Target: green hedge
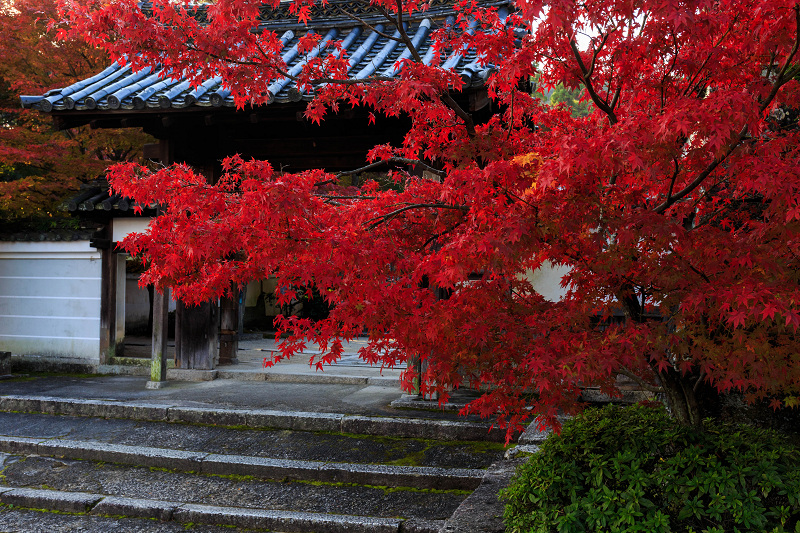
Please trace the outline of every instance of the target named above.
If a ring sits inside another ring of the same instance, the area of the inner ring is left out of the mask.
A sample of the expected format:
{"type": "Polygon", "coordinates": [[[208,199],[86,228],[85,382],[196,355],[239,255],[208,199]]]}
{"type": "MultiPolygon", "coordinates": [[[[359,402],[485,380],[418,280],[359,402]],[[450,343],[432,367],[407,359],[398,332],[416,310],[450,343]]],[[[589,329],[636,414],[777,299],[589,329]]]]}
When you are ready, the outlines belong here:
{"type": "Polygon", "coordinates": [[[633,406],[592,409],[566,423],[559,436],[551,436],[529,462],[522,466],[504,496],[507,500],[505,520],[508,533],[597,532],[692,532],[696,533],[749,532],[800,532],[800,449],[776,432],[708,421],[705,434],[674,424],[662,407],[633,406]]]}

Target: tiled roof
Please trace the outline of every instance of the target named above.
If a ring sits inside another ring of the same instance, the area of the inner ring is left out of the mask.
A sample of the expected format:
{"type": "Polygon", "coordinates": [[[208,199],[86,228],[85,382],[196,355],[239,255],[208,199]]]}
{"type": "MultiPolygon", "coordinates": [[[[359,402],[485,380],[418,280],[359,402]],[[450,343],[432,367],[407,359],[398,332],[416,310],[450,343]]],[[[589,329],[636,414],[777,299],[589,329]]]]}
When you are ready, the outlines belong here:
{"type": "Polygon", "coordinates": [[[75,230],[63,229],[57,229],[41,232],[35,231],[7,233],[0,230],[0,242],[34,242],[75,241],[90,240],[96,230],[84,229],[75,230]]]}
{"type": "MultiPolygon", "coordinates": [[[[159,67],[133,72],[130,67],[115,63],[96,75],[67,87],[51,91],[41,96],[21,96],[23,107],[38,109],[45,112],[72,110],[131,110],[235,106],[230,91],[222,87],[221,78],[212,78],[193,88],[188,80],[171,78],[159,67]]],[[[363,78],[373,75],[396,76],[399,72],[396,66],[398,60],[410,57],[410,51],[397,39],[399,32],[395,31],[392,40],[385,36],[391,29],[379,13],[361,1],[331,0],[323,6],[318,6],[308,27],[297,23],[296,17],[288,14],[286,2],[276,10],[262,10],[260,29],[275,31],[284,43],[284,59],[293,75],[303,67],[304,55],[296,53],[299,38],[311,31],[323,35],[323,41],[340,40],[350,59],[352,78],[363,78]],[[352,15],[371,26],[374,30],[354,19],[352,15]]],[[[432,30],[453,23],[455,15],[449,0],[432,0],[430,9],[420,16],[408,20],[407,32],[426,64],[430,64],[435,56],[430,35],[432,30]]],[[[478,62],[473,51],[463,54],[457,50],[442,55],[439,59],[444,67],[459,72],[467,88],[483,86],[492,68],[478,62]]],[[[284,103],[310,100],[313,94],[299,92],[289,79],[276,80],[270,88],[270,102],[284,103]]],[[[507,12],[508,0],[483,0],[480,5],[498,7],[502,16],[507,12]]],[[[334,53],[333,46],[316,53],[334,53]]],[[[142,3],[142,9],[149,9],[149,3],[142,3]]],[[[200,7],[199,18],[204,16],[200,7]]]]}
{"type": "MultiPolygon", "coordinates": [[[[99,179],[88,183],[82,184],[79,192],[66,200],[60,205],[60,209],[71,213],[106,212],[114,212],[114,215],[133,215],[137,204],[134,200],[118,194],[110,195],[108,182],[104,179],[99,179]]],[[[143,211],[153,210],[152,206],[140,205],[143,211]]]]}

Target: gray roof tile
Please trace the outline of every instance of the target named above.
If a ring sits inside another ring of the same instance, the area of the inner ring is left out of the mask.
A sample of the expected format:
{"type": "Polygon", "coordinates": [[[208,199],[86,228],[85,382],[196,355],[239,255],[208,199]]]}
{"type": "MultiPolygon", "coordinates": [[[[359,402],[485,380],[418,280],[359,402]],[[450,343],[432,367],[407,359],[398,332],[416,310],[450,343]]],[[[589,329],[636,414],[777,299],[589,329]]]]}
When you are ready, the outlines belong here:
{"type": "MultiPolygon", "coordinates": [[[[223,87],[221,77],[212,78],[194,87],[187,80],[174,78],[160,66],[132,72],[130,65],[122,66],[116,63],[96,75],[64,88],[48,92],[45,96],[21,96],[22,107],[38,109],[45,112],[72,110],[79,112],[89,110],[130,110],[235,106],[230,89],[223,87]]],[[[336,50],[323,44],[330,39],[340,40],[350,59],[349,75],[361,79],[374,75],[393,77],[399,74],[399,61],[410,57],[411,53],[404,44],[384,36],[387,29],[381,22],[379,14],[360,1],[346,0],[331,0],[324,6],[317,7],[309,27],[297,23],[296,18],[284,13],[286,6],[273,11],[263,8],[260,29],[281,32],[285,51],[283,58],[293,75],[299,72],[307,58],[297,54],[297,43],[302,36],[311,31],[324,35],[322,43],[312,54],[333,54],[336,50]],[[345,14],[344,9],[372,26],[367,27],[345,14]]],[[[432,0],[430,9],[421,16],[408,20],[406,29],[424,62],[430,65],[436,53],[432,46],[431,30],[454,21],[451,4],[446,0],[432,0]]],[[[492,67],[481,64],[473,51],[455,50],[438,58],[444,67],[458,72],[468,88],[484,85],[492,67]]],[[[288,79],[276,80],[270,87],[270,103],[310,100],[314,93],[302,92],[288,79]]],[[[499,7],[502,13],[508,12],[508,0],[483,0],[482,5],[499,7]]],[[[142,9],[149,10],[149,3],[141,3],[142,9]]],[[[202,6],[197,17],[205,17],[202,6]]],[[[474,32],[474,22],[467,32],[474,32]]],[[[399,38],[399,32],[395,31],[392,37],[399,38]]]]}

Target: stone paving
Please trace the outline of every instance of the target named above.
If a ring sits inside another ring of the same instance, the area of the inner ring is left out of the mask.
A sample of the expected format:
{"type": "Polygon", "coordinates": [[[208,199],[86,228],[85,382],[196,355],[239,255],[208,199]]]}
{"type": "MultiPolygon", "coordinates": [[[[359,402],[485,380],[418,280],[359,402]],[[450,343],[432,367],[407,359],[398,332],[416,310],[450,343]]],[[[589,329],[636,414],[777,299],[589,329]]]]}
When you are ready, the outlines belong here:
{"type": "MultiPolygon", "coordinates": [[[[503,460],[502,431],[489,431],[490,421],[459,417],[456,409],[472,396],[459,392],[449,409],[437,409],[437,402],[421,402],[399,390],[399,369],[375,369],[357,358],[358,341],[349,344],[341,361],[320,371],[309,367],[307,358],[316,353],[312,347],[296,359],[264,370],[261,360],[276,347],[271,339],[254,338],[241,341],[239,363],[218,368],[214,381],[168,381],[163,389],[148,390],[146,376],[49,376],[0,382],[0,494],[0,531],[169,532],[179,523],[190,530],[215,532],[220,524],[239,530],[336,532],[500,533],[503,529],[497,491],[506,484],[519,460],[503,460]],[[69,513],[61,515],[42,513],[42,509],[69,513]]],[[[520,447],[533,451],[542,436],[532,434],[520,439],[520,447]]]]}
{"type": "MultiPolygon", "coordinates": [[[[358,356],[358,350],[367,344],[367,338],[358,338],[343,344],[344,352],[340,360],[334,364],[325,366],[319,371],[314,364],[321,352],[319,346],[311,344],[290,360],[283,360],[270,367],[264,367],[264,359],[272,360],[272,355],[279,351],[279,347],[271,333],[245,334],[240,340],[236,364],[218,366],[215,370],[211,372],[168,370],[168,379],[185,380],[194,380],[233,379],[243,381],[267,381],[282,382],[344,384],[366,384],[384,386],[398,386],[401,374],[404,368],[383,368],[369,365],[358,356]]],[[[146,361],[150,350],[149,339],[142,337],[128,337],[126,341],[126,356],[136,356],[136,363],[142,364],[141,371],[137,374],[146,375],[146,361]]],[[[170,342],[172,348],[168,349],[168,355],[174,354],[174,344],[170,342]]],[[[120,371],[120,369],[109,368],[108,372],[120,371]]]]}

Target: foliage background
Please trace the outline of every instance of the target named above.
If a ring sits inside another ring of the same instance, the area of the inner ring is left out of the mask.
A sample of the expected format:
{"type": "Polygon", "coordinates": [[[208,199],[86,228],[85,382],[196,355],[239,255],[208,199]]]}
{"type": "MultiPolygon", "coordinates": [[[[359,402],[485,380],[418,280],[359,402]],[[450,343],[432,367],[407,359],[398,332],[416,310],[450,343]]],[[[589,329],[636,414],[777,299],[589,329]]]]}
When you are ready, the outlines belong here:
{"type": "Polygon", "coordinates": [[[74,223],[65,219],[57,209],[59,203],[79,188],[80,184],[101,176],[109,163],[134,160],[140,157],[142,146],[149,138],[138,130],[92,130],[89,126],[57,132],[50,117],[33,110],[22,110],[19,95],[40,95],[52,89],[64,87],[102,70],[109,62],[108,54],[76,38],[60,42],[55,39],[56,28],[48,29],[48,22],[56,16],[55,2],[51,0],[14,0],[0,5],[0,87],[0,220],[4,233],[27,230],[45,230],[74,223]]]}

